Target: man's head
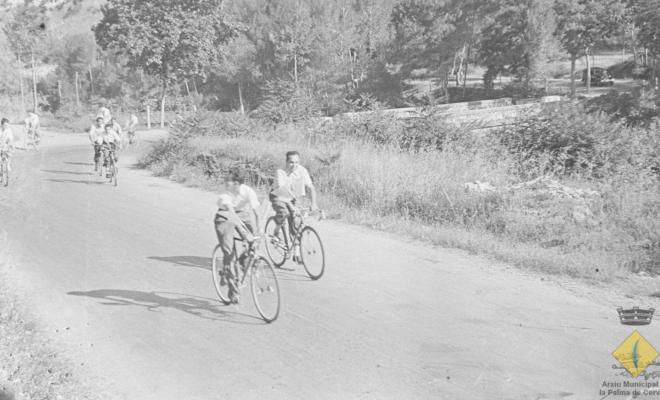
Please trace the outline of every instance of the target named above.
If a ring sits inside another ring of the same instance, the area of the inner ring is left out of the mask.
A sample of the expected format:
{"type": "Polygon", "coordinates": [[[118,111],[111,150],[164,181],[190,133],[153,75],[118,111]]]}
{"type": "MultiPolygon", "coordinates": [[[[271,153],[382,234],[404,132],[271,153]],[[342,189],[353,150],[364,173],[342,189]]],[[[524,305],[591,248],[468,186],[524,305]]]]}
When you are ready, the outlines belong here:
{"type": "Polygon", "coordinates": [[[9,124],[9,120],[6,118],[2,118],[0,122],[0,127],[1,125],[3,129],[4,128],[9,124]]]}
{"type": "Polygon", "coordinates": [[[298,152],[294,150],[295,151],[288,151],[286,154],[286,167],[288,172],[292,172],[299,164],[300,166],[300,156],[298,152]]]}
{"type": "Polygon", "coordinates": [[[101,117],[97,117],[95,121],[97,126],[98,127],[102,127],[103,125],[104,119],[101,117]]]}
{"type": "Polygon", "coordinates": [[[242,184],[244,184],[247,179],[247,171],[242,168],[232,168],[226,176],[225,178],[225,182],[228,189],[236,188],[242,184]]]}
{"type": "Polygon", "coordinates": [[[106,124],[104,127],[105,132],[106,134],[110,134],[111,133],[113,129],[113,125],[111,124],[106,124]]]}

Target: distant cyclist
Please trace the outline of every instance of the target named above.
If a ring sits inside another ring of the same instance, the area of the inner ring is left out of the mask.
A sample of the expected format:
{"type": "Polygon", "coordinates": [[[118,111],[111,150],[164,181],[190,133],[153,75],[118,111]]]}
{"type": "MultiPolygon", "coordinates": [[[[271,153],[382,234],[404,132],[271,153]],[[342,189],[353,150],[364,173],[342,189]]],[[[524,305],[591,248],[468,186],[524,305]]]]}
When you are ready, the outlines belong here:
{"type": "Polygon", "coordinates": [[[103,142],[103,136],[105,132],[104,123],[103,117],[100,116],[95,119],[95,124],[93,124],[89,130],[89,138],[92,145],[94,149],[94,157],[95,171],[98,171],[98,165],[100,160],[101,154],[101,146],[103,142]]]}
{"type": "Polygon", "coordinates": [[[13,148],[14,138],[13,132],[9,126],[9,120],[6,118],[2,118],[0,121],[0,153],[4,153],[7,158],[7,167],[10,172],[11,170],[11,157],[13,148]]]}
{"type": "Polygon", "coordinates": [[[127,133],[128,137],[129,145],[132,144],[135,140],[135,136],[137,128],[138,123],[138,119],[136,115],[135,114],[131,114],[127,121],[126,128],[127,133]]]}
{"type": "MultiPolygon", "coordinates": [[[[275,219],[277,226],[276,233],[282,232],[280,228],[286,219],[288,220],[289,229],[292,237],[296,234],[295,229],[294,216],[297,211],[296,207],[302,205],[300,204],[308,191],[310,199],[312,212],[318,209],[316,201],[316,191],[309,174],[306,168],[300,164],[300,154],[296,151],[290,151],[286,153],[286,170],[278,169],[275,185],[269,196],[272,207],[276,214],[275,219]]],[[[298,248],[294,255],[297,257],[298,248]]]]}
{"type": "Polygon", "coordinates": [[[39,132],[40,122],[39,118],[37,114],[29,111],[28,116],[24,121],[25,123],[25,129],[27,136],[27,138],[31,140],[35,145],[39,144],[40,139],[39,132]]]}
{"type": "Polygon", "coordinates": [[[112,125],[112,129],[116,132],[119,137],[122,137],[122,129],[121,125],[117,122],[115,118],[111,117],[110,121],[105,124],[110,124],[112,125]]]}
{"type": "MultiPolygon", "coordinates": [[[[245,184],[247,172],[242,169],[232,169],[225,179],[226,192],[220,195],[217,203],[218,209],[214,220],[217,237],[223,252],[223,266],[233,273],[231,263],[234,257],[234,236],[236,231],[243,240],[250,242],[254,240],[254,234],[259,223],[257,210],[260,205],[255,191],[249,186],[245,184]],[[243,223],[248,228],[243,230],[243,223]]],[[[229,279],[229,296],[232,302],[238,303],[238,290],[233,285],[233,280],[229,279]]]]}

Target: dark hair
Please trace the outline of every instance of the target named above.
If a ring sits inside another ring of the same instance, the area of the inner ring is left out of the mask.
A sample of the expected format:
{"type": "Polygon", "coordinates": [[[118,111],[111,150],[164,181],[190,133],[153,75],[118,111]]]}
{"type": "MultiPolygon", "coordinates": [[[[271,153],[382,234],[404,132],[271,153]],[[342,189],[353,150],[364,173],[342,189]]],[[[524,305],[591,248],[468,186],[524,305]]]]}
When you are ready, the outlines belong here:
{"type": "Polygon", "coordinates": [[[95,120],[96,121],[103,120],[105,119],[101,116],[98,116],[95,120]]]}
{"type": "Polygon", "coordinates": [[[284,159],[288,160],[290,156],[297,155],[299,158],[300,156],[300,155],[298,151],[292,150],[293,151],[288,151],[286,154],[286,158],[284,159]]]}
{"type": "Polygon", "coordinates": [[[9,120],[7,118],[3,118],[0,120],[0,124],[5,123],[9,123],[9,120]]]}
{"type": "Polygon", "coordinates": [[[244,184],[247,179],[247,171],[243,168],[236,167],[231,169],[230,169],[226,177],[227,180],[237,182],[240,184],[244,184]]]}
{"type": "Polygon", "coordinates": [[[108,123],[109,124],[104,125],[104,128],[111,128],[111,130],[114,126],[112,124],[108,123]]]}

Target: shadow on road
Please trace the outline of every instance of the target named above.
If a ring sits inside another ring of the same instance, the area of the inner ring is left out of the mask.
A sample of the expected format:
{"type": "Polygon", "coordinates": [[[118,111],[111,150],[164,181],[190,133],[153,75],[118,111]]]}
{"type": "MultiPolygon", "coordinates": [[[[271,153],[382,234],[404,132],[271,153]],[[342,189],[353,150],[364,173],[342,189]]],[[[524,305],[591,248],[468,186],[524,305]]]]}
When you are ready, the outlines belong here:
{"type": "Polygon", "coordinates": [[[177,293],[159,292],[146,292],[130,290],[110,289],[102,289],[98,290],[68,292],[67,295],[90,297],[104,300],[99,304],[111,306],[136,306],[145,308],[149,311],[157,312],[164,308],[174,309],[205,319],[220,321],[238,324],[252,325],[265,324],[260,318],[247,314],[223,310],[225,306],[217,300],[177,293]]]}
{"type": "Polygon", "coordinates": [[[47,181],[62,183],[75,183],[91,185],[104,185],[108,183],[104,181],[103,182],[99,181],[83,181],[79,180],[61,179],[44,179],[47,181]]]}
{"type": "Polygon", "coordinates": [[[95,175],[91,172],[87,172],[71,171],[67,171],[49,170],[40,170],[43,172],[58,174],[65,174],[84,175],[95,175]]]}
{"type": "Polygon", "coordinates": [[[182,266],[189,267],[200,268],[208,270],[212,270],[212,261],[210,257],[188,256],[176,256],[164,257],[152,256],[147,259],[160,261],[164,261],[182,266]]]}
{"type": "MultiPolygon", "coordinates": [[[[186,267],[199,268],[208,270],[212,270],[212,261],[210,257],[188,256],[173,256],[167,257],[151,256],[147,258],[151,260],[163,261],[186,267]]],[[[275,268],[277,274],[278,280],[299,281],[311,281],[304,273],[295,273],[296,269],[285,267],[283,268],[275,268]]]]}
{"type": "Polygon", "coordinates": [[[91,166],[95,165],[93,163],[75,162],[64,162],[64,164],[73,165],[87,166],[91,166]]]}

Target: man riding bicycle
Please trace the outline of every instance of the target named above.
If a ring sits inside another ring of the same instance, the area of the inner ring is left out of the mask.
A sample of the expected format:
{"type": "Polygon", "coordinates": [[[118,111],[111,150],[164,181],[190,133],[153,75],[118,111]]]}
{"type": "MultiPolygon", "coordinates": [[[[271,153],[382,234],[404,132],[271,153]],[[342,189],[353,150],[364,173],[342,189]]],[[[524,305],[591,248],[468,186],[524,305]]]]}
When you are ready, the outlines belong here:
{"type": "Polygon", "coordinates": [[[9,125],[9,120],[6,118],[2,118],[0,121],[0,156],[7,159],[7,167],[8,171],[11,171],[11,157],[13,148],[14,136],[12,131],[9,125]]]}
{"type": "Polygon", "coordinates": [[[25,128],[27,136],[27,138],[32,140],[34,144],[38,144],[40,140],[40,137],[38,132],[40,124],[38,115],[32,112],[28,112],[28,117],[24,120],[25,124],[25,128]]]}
{"type": "Polygon", "coordinates": [[[118,160],[117,151],[120,147],[121,143],[121,138],[115,130],[113,125],[109,123],[105,125],[103,135],[100,137],[101,141],[101,150],[104,155],[103,163],[103,167],[108,167],[108,161],[111,156],[117,164],[118,160]]]}
{"type": "MultiPolygon", "coordinates": [[[[291,237],[295,237],[296,233],[295,229],[294,216],[298,211],[296,207],[304,199],[307,190],[311,201],[311,208],[313,212],[318,209],[316,201],[316,191],[309,174],[306,168],[300,164],[300,154],[296,151],[290,151],[286,153],[286,170],[277,169],[276,187],[270,192],[269,196],[272,207],[276,214],[275,219],[277,226],[275,231],[277,236],[282,230],[281,228],[285,220],[288,220],[289,230],[291,237]]],[[[297,245],[294,256],[298,257],[299,249],[297,245]]]]}
{"type": "Polygon", "coordinates": [[[103,136],[105,132],[105,129],[103,125],[104,122],[103,117],[96,117],[95,123],[89,130],[89,138],[94,148],[94,159],[95,171],[99,170],[98,169],[98,164],[100,160],[101,154],[101,146],[103,142],[103,136]]]}
{"type": "Polygon", "coordinates": [[[131,114],[127,122],[126,127],[127,134],[128,136],[129,144],[132,144],[134,141],[138,123],[138,119],[136,115],[135,114],[131,114]]]}
{"type": "MultiPolygon", "coordinates": [[[[236,231],[243,240],[250,242],[254,241],[254,234],[257,230],[259,219],[257,211],[259,203],[256,193],[251,187],[245,184],[247,173],[242,169],[232,169],[225,179],[226,192],[221,195],[217,202],[218,208],[214,221],[216,233],[218,240],[223,252],[223,260],[224,268],[232,273],[231,264],[234,257],[234,241],[236,231]]],[[[239,302],[238,289],[234,285],[233,278],[228,281],[230,300],[234,303],[239,302]]]]}

